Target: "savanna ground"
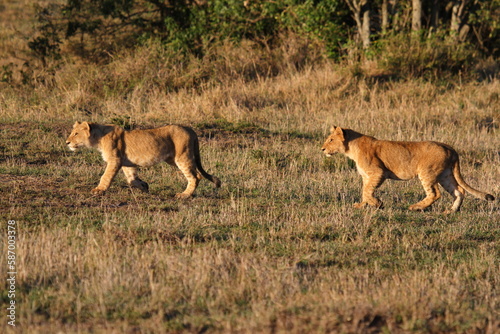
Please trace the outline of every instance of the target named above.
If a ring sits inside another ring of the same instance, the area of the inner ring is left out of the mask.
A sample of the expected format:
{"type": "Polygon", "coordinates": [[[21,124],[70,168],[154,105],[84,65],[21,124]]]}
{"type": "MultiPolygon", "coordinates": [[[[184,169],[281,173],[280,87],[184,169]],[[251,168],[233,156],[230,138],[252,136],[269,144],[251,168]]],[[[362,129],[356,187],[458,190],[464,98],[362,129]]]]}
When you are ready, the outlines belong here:
{"type": "MultiPolygon", "coordinates": [[[[382,139],[443,141],[453,146],[461,155],[462,175],[474,187],[497,196],[500,192],[499,80],[430,83],[422,80],[388,80],[367,66],[362,77],[349,68],[331,64],[282,71],[279,75],[248,80],[228,70],[237,63],[243,70],[256,65],[244,60],[252,49],[243,47],[221,59],[212,73],[227,71],[226,79],[192,89],[163,90],[156,82],[167,77],[164,67],[153,68],[153,52],[149,47],[104,66],[72,65],[54,75],[51,80],[24,90],[4,84],[0,91],[0,192],[2,273],[7,267],[7,220],[17,221],[16,329],[10,328],[4,315],[1,328],[8,332],[41,333],[271,332],[406,333],[497,333],[500,329],[499,298],[500,215],[498,200],[490,204],[467,195],[460,213],[445,215],[441,213],[452,204],[447,193],[426,212],[409,212],[408,206],[420,200],[424,194],[417,180],[406,182],[387,181],[378,192],[385,209],[353,209],[352,204],[360,199],[361,179],[351,162],[341,155],[326,159],[319,148],[332,125],[345,126],[382,139]],[[215,190],[210,182],[202,181],[193,199],[180,201],[172,197],[187,184],[181,173],[166,164],[142,170],[141,177],[151,185],[149,195],[128,187],[120,174],[104,196],[92,196],[89,191],[96,185],[105,166],[98,152],[88,150],[72,153],[64,145],[74,120],[109,122],[140,128],[176,123],[192,126],[200,136],[202,160],[207,171],[221,178],[223,186],[215,190]]],[[[3,315],[8,304],[7,283],[3,277],[0,284],[3,315]]],[[[206,64],[197,64],[191,74],[171,79],[187,83],[206,64]]]]}

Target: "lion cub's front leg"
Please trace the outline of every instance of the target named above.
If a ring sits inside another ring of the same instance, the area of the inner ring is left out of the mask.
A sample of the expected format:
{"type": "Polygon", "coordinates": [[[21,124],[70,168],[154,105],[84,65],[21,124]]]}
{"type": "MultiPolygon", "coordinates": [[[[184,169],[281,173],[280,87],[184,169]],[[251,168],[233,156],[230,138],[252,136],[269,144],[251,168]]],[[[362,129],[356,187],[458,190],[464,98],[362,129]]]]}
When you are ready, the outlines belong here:
{"type": "Polygon", "coordinates": [[[94,194],[101,194],[103,193],[109,188],[112,181],[116,175],[119,170],[121,166],[119,159],[114,159],[109,161],[108,160],[107,166],[104,173],[101,178],[100,181],[99,185],[91,191],[94,194]]]}
{"type": "Polygon", "coordinates": [[[384,182],[383,173],[370,174],[372,175],[364,174],[363,177],[362,203],[355,203],[353,206],[356,208],[361,208],[367,205],[377,208],[381,208],[383,204],[380,200],[373,195],[375,190],[384,182]]]}

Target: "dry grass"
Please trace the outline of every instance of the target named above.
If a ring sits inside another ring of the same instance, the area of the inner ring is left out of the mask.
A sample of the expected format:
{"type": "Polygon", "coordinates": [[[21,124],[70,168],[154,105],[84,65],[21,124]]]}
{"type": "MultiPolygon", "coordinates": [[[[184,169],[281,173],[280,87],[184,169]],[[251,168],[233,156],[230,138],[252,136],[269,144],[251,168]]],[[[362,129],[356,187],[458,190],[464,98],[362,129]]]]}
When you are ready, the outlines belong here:
{"type": "MultiPolygon", "coordinates": [[[[427,212],[410,212],[406,209],[424,196],[418,181],[385,183],[379,191],[385,210],[355,210],[351,205],[360,198],[361,181],[351,163],[341,156],[326,160],[319,150],[330,125],[342,125],[383,139],[438,140],[454,146],[462,156],[462,172],[471,185],[499,197],[500,189],[499,82],[434,84],[421,81],[386,81],[374,76],[356,76],[351,69],[327,63],[299,71],[287,69],[272,77],[247,78],[227,71],[231,64],[243,70],[252,62],[264,67],[267,61],[256,57],[246,45],[244,53],[208,64],[192,63],[189,68],[177,69],[149,48],[121,57],[104,67],[67,64],[48,81],[31,89],[4,85],[0,93],[0,210],[3,218],[19,221],[17,294],[18,310],[18,332],[41,333],[61,331],[71,333],[239,332],[440,333],[494,333],[499,330],[500,214],[497,200],[492,205],[467,196],[459,214],[441,215],[452,202],[447,194],[427,212]],[[142,177],[150,183],[150,195],[127,188],[121,174],[103,198],[89,195],[104,167],[98,152],[86,151],[74,154],[65,149],[64,140],[75,120],[128,122],[140,127],[180,122],[194,127],[200,135],[205,169],[223,179],[223,187],[215,191],[209,182],[202,182],[194,199],[180,202],[172,197],[186,185],[182,175],[166,164],[143,170],[142,177]],[[169,77],[183,84],[168,85],[169,77]]],[[[6,224],[1,224],[1,254],[6,252],[6,224]]],[[[5,279],[0,282],[2,309],[7,301],[5,279]]],[[[0,267],[6,269],[6,257],[1,256],[0,267]]]]}
{"type": "Polygon", "coordinates": [[[355,210],[351,206],[360,196],[360,178],[344,157],[324,158],[318,149],[331,124],[344,125],[386,139],[429,139],[450,142],[462,155],[463,174],[472,185],[497,195],[499,191],[497,108],[498,83],[470,84],[449,89],[416,82],[372,84],[354,79],[330,66],[249,83],[233,82],[196,92],[185,90],[168,93],[131,91],[122,102],[115,97],[95,99],[104,109],[86,117],[81,111],[68,112],[68,99],[78,93],[86,94],[82,86],[66,87],[31,105],[25,113],[16,113],[16,100],[4,100],[2,135],[2,215],[17,220],[20,225],[18,290],[19,324],[24,332],[48,332],[61,328],[69,332],[155,332],[159,331],[328,332],[494,332],[498,327],[498,262],[499,214],[497,202],[492,205],[467,196],[461,213],[448,216],[440,214],[452,201],[447,194],[431,210],[421,213],[408,212],[406,208],[424,195],[418,182],[387,182],[380,191],[386,210],[355,210]],[[127,189],[120,175],[104,198],[91,197],[89,191],[98,180],[104,166],[97,152],[68,153],[63,141],[74,119],[109,121],[118,116],[129,116],[138,127],[172,122],[189,124],[197,128],[202,140],[202,152],[207,170],[222,178],[225,186],[217,192],[205,181],[192,201],[178,202],[171,197],[184,186],[183,176],[167,165],[142,171],[151,186],[150,196],[127,189]]]}

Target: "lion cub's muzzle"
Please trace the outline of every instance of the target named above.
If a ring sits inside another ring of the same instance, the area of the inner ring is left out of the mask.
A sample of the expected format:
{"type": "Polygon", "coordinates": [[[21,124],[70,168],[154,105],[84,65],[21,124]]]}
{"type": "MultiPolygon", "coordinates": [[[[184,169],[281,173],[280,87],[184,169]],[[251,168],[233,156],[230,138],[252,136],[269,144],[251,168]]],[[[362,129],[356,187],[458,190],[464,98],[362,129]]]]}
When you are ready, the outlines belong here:
{"type": "Polygon", "coordinates": [[[327,151],[325,147],[322,147],[321,149],[324,154],[329,157],[333,156],[332,155],[332,153],[327,151]]]}
{"type": "Polygon", "coordinates": [[[76,151],[78,147],[78,145],[72,145],[71,142],[67,141],[66,140],[66,144],[71,151],[76,151]]]}

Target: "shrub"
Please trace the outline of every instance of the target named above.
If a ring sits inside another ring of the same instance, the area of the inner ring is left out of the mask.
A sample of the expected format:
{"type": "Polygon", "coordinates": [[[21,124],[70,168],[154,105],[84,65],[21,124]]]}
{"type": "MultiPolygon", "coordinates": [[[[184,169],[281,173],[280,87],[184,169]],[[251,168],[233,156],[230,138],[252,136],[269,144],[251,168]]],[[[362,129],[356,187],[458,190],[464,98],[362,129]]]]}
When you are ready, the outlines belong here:
{"type": "Polygon", "coordinates": [[[37,15],[39,36],[30,41],[30,47],[38,57],[58,56],[62,51],[91,61],[102,61],[120,49],[134,46],[152,38],[161,40],[167,48],[177,51],[192,53],[199,57],[203,56],[211,46],[225,40],[236,42],[250,40],[271,47],[280,44],[280,37],[287,31],[294,32],[308,38],[320,41],[325,44],[330,55],[337,55],[340,44],[347,38],[343,23],[349,16],[341,0],[306,1],[288,0],[266,1],[262,0],[254,1],[225,0],[195,1],[180,0],[171,3],[160,0],[124,0],[120,1],[98,0],[68,0],[64,5],[53,5],[38,8],[37,15]],[[64,51],[59,47],[64,44],[64,51]]]}
{"type": "Polygon", "coordinates": [[[442,80],[446,74],[454,75],[467,73],[472,66],[475,58],[478,56],[476,51],[467,43],[458,43],[451,37],[437,34],[431,37],[422,40],[411,34],[399,34],[390,36],[377,42],[374,47],[375,51],[373,56],[382,68],[394,74],[399,77],[422,77],[426,79],[433,80],[437,79],[442,80]]]}

